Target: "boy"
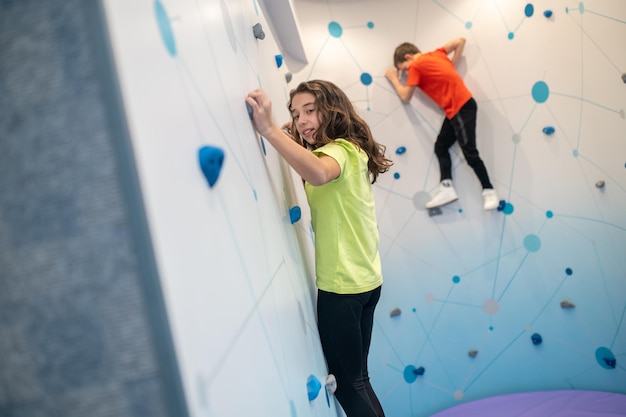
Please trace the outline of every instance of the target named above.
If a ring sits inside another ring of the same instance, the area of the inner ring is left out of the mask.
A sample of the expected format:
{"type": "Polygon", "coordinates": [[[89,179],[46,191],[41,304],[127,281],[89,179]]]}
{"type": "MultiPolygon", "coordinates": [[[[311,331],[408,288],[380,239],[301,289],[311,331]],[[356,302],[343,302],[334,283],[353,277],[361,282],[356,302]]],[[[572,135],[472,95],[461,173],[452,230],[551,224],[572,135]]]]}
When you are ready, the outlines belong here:
{"type": "Polygon", "coordinates": [[[450,41],[434,51],[423,53],[412,43],[404,43],[398,46],[394,53],[394,68],[387,69],[385,76],[392,84],[397,93],[404,102],[409,102],[417,86],[444,110],[446,116],[436,141],[434,150],[439,163],[441,183],[437,192],[431,200],[426,204],[426,208],[438,207],[456,201],[458,197],[452,185],[451,162],[449,149],[457,140],[468,164],[474,171],[483,188],[484,210],[490,210],[498,207],[499,199],[491,183],[485,166],[476,147],[476,125],[477,105],[470,92],[455,69],[455,64],[459,61],[465,45],[465,38],[461,37],[450,41]],[[406,85],[402,84],[399,78],[399,72],[407,71],[406,85]]]}

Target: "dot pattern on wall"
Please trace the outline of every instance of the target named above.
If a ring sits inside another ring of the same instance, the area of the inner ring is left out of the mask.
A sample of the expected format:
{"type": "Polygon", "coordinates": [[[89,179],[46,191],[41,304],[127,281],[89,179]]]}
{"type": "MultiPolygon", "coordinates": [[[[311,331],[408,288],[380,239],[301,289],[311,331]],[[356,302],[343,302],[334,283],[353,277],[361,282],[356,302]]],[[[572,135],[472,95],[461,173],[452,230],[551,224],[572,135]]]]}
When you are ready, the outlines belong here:
{"type": "MultiPolygon", "coordinates": [[[[556,389],[590,389],[616,391],[626,384],[626,368],[619,357],[625,351],[626,287],[622,276],[626,266],[622,248],[626,246],[626,182],[622,168],[625,149],[622,68],[624,49],[613,44],[616,33],[626,37],[626,8],[603,1],[590,10],[582,3],[564,10],[539,10],[534,2],[449,4],[433,0],[393,3],[402,13],[386,21],[384,7],[360,2],[358,11],[331,2],[319,10],[299,2],[304,33],[309,22],[329,21],[327,38],[311,41],[310,53],[316,55],[305,78],[329,78],[347,91],[395,162],[394,171],[375,184],[385,279],[370,356],[371,379],[388,415],[426,416],[457,403],[508,392],[556,389]],[[478,138],[481,152],[501,198],[498,210],[482,213],[473,176],[457,147],[452,148],[453,172],[460,200],[431,213],[423,207],[439,180],[430,142],[437,136],[442,116],[432,110],[428,98],[418,95],[403,107],[384,75],[394,46],[402,42],[438,39],[439,45],[460,33],[467,38],[465,57],[459,69],[479,102],[478,138]],[[348,22],[366,20],[375,15],[375,37],[389,49],[381,51],[346,34],[348,22]],[[345,50],[356,65],[333,66],[334,56],[324,50],[345,50]],[[561,51],[565,38],[572,54],[534,55],[539,48],[561,51]],[[398,39],[392,35],[403,27],[414,26],[415,39],[398,39]],[[383,64],[368,67],[372,84],[362,83],[363,67],[374,60],[383,64]],[[366,103],[358,86],[366,85],[369,92],[366,103]]],[[[310,33],[322,36],[311,27],[310,33]]]]}
{"type": "MultiPolygon", "coordinates": [[[[330,40],[333,39],[341,40],[344,34],[344,30],[351,30],[374,29],[375,25],[373,21],[369,21],[362,25],[352,26],[344,28],[340,22],[332,21],[327,24],[328,34],[328,38],[324,45],[330,40]]],[[[364,71],[359,64],[358,60],[353,56],[348,48],[344,48],[344,52],[350,55],[355,66],[360,71],[359,78],[359,83],[366,87],[372,84],[374,80],[371,73],[364,71]]],[[[317,53],[314,62],[319,60],[324,49],[323,46],[317,53]]],[[[308,75],[307,79],[311,79],[313,77],[311,71],[308,75]]],[[[369,103],[369,97],[367,98],[368,106],[367,110],[370,110],[369,103]]],[[[311,67],[312,72],[315,68],[314,63],[311,67]]],[[[366,89],[366,93],[368,91],[367,87],[366,89]]]]}

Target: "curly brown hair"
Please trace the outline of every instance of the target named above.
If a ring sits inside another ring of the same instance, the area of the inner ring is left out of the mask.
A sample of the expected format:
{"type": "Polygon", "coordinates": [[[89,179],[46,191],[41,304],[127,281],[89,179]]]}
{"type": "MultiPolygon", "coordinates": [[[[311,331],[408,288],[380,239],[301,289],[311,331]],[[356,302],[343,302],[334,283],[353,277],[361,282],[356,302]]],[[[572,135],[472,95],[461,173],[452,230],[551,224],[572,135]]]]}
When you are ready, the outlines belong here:
{"type": "MultiPolygon", "coordinates": [[[[375,183],[379,174],[387,172],[394,163],[385,156],[386,147],[375,140],[367,123],[360,117],[349,99],[341,89],[331,82],[322,80],[311,80],[300,83],[295,89],[291,90],[287,108],[292,112],[292,102],[295,95],[301,93],[311,93],[315,98],[315,102],[320,118],[320,127],[315,136],[315,145],[311,145],[300,139],[296,133],[294,137],[301,145],[311,150],[318,148],[339,138],[345,139],[364,151],[368,156],[368,169],[371,179],[371,184],[375,183]]],[[[296,121],[292,119],[291,132],[296,132],[296,121]]]]}

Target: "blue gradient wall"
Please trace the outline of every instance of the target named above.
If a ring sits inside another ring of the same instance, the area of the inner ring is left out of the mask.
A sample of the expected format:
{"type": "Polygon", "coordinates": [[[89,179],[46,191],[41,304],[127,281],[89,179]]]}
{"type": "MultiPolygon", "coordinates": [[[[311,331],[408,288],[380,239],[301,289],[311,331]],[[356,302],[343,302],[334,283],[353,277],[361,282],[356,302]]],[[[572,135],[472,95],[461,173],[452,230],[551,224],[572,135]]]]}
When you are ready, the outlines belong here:
{"type": "Polygon", "coordinates": [[[466,401],[512,392],[565,389],[624,392],[626,386],[625,349],[626,289],[624,251],[626,240],[626,85],[621,78],[626,69],[626,52],[621,41],[626,38],[626,5],[610,1],[569,3],[558,2],[406,1],[398,0],[389,2],[303,1],[296,3],[310,64],[295,79],[328,78],[343,87],[370,123],[378,140],[386,144],[395,162],[392,172],[377,183],[376,194],[382,240],[381,250],[386,281],[378,312],[370,361],[372,379],[388,415],[425,416],[466,401]],[[500,211],[483,212],[479,184],[457,147],[452,148],[454,181],[460,200],[442,208],[442,213],[431,217],[423,206],[440,179],[432,147],[444,115],[420,92],[407,105],[401,103],[383,73],[392,64],[392,51],[400,42],[411,41],[427,52],[458,36],[466,37],[465,57],[458,69],[478,102],[478,147],[503,204],[500,211]],[[572,303],[574,308],[561,308],[561,302],[572,303]],[[533,335],[540,335],[542,343],[533,343],[533,335]],[[413,372],[422,366],[424,374],[413,372]]]}

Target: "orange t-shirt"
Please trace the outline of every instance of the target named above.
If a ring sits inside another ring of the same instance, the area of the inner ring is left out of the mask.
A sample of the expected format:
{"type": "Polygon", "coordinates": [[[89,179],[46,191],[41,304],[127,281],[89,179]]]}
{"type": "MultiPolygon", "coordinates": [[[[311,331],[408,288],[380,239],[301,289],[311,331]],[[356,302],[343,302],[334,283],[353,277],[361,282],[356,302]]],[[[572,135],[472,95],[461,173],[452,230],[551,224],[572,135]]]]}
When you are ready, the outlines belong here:
{"type": "Polygon", "coordinates": [[[444,48],[440,48],[431,52],[419,54],[408,66],[407,86],[417,86],[443,109],[448,119],[452,119],[458,112],[470,99],[472,95],[455,69],[444,48]]]}

